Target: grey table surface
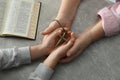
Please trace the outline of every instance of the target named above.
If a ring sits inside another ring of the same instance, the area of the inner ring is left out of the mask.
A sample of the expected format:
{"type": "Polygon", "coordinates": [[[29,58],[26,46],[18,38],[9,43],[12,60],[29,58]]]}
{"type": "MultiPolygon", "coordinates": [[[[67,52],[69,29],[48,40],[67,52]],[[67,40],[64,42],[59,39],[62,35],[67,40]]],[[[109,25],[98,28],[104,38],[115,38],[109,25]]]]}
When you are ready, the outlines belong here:
{"type": "MultiPolygon", "coordinates": [[[[69,63],[63,64],[59,64],[56,69],[54,75],[53,75],[51,80],[120,80],[120,39],[120,35],[117,36],[109,38],[105,38],[96,42],[88,47],[81,55],[71,62],[69,63]]],[[[39,33],[45,29],[49,24],[56,16],[60,5],[61,0],[41,0],[42,4],[40,17],[38,30],[37,31],[37,37],[35,41],[31,40],[24,39],[12,37],[8,37],[2,38],[0,36],[0,48],[8,48],[16,46],[27,46],[39,44],[42,40],[43,36],[42,37],[39,33]]],[[[72,31],[73,31],[77,34],[82,31],[89,26],[93,25],[97,20],[97,18],[96,14],[98,11],[100,9],[111,4],[103,0],[83,0],[78,10],[78,12],[74,22],[72,26],[72,31]]],[[[12,69],[3,71],[0,72],[0,80],[27,80],[30,73],[35,70],[39,63],[43,61],[45,59],[41,59],[29,65],[24,65],[17,68],[12,69]]]]}

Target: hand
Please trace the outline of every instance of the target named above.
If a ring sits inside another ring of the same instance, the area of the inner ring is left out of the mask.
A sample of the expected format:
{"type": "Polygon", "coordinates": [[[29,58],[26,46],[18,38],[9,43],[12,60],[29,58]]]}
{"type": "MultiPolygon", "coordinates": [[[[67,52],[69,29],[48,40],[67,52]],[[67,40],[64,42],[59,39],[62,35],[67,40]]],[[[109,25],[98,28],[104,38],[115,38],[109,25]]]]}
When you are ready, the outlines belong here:
{"type": "Polygon", "coordinates": [[[59,35],[62,33],[62,29],[60,28],[57,29],[51,33],[44,36],[43,40],[41,45],[42,45],[44,51],[45,49],[45,54],[47,55],[54,49],[58,39],[59,39],[59,35]]]}
{"type": "Polygon", "coordinates": [[[60,28],[58,29],[55,30],[55,31],[48,35],[44,35],[46,36],[43,38],[42,44],[37,45],[33,46],[30,47],[30,51],[31,59],[34,60],[35,60],[43,56],[45,56],[49,54],[51,50],[52,51],[55,47],[57,38],[60,37],[57,35],[60,35],[62,31],[60,28]]]}
{"type": "Polygon", "coordinates": [[[91,27],[86,29],[83,33],[79,34],[73,46],[67,53],[67,55],[68,57],[61,60],[61,62],[68,62],[75,58],[76,57],[83,52],[83,50],[87,48],[92,42],[96,42],[95,41],[100,39],[104,37],[105,35],[102,25],[102,21],[101,20],[97,22],[95,26],[91,27]]]}
{"type": "Polygon", "coordinates": [[[47,27],[42,33],[41,31],[42,35],[46,35],[49,34],[55,30],[61,27],[63,27],[67,29],[68,31],[70,29],[70,25],[67,24],[66,21],[62,20],[61,22],[59,19],[59,23],[61,24],[59,24],[55,21],[51,22],[49,26],[48,25],[48,29],[47,27]]]}
{"type": "Polygon", "coordinates": [[[66,63],[64,62],[69,62],[79,55],[79,53],[80,55],[87,46],[88,48],[88,45],[92,42],[89,31],[86,31],[78,35],[73,46],[67,53],[67,57],[60,60],[62,61],[59,62],[66,63]]]}

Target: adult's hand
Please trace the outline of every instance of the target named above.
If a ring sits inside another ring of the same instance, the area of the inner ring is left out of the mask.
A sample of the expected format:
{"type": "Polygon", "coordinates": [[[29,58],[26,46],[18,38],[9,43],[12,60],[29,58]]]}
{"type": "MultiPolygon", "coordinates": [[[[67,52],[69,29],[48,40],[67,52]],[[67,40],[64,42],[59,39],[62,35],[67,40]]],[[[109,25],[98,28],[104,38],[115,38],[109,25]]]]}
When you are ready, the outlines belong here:
{"type": "Polygon", "coordinates": [[[45,29],[42,33],[42,35],[46,35],[49,34],[55,30],[62,27],[68,30],[70,29],[70,25],[67,24],[65,20],[62,20],[62,21],[58,19],[56,19],[50,23],[48,27],[48,28],[45,29]]]}

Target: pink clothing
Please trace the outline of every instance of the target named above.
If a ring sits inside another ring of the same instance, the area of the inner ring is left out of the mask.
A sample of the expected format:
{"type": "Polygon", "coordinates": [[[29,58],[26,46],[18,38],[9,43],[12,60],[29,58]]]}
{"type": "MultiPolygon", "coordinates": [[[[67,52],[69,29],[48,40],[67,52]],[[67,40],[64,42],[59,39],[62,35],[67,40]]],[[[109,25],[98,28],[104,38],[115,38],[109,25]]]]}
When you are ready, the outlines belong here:
{"type": "Polygon", "coordinates": [[[116,0],[119,1],[111,6],[107,7],[106,7],[99,11],[98,14],[101,18],[102,19],[102,23],[105,34],[105,36],[112,36],[117,34],[120,33],[120,0],[116,0]]]}

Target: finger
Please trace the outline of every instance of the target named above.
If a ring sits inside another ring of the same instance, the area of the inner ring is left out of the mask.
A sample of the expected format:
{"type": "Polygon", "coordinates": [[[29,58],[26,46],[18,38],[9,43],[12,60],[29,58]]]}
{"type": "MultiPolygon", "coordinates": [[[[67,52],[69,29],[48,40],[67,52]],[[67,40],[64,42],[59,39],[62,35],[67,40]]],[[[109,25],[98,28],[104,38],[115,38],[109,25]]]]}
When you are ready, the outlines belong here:
{"type": "Polygon", "coordinates": [[[79,46],[76,45],[78,45],[77,42],[73,45],[73,46],[67,53],[67,55],[68,57],[74,54],[78,51],[79,46]]]}
{"type": "Polygon", "coordinates": [[[67,31],[70,31],[70,28],[68,27],[63,28],[67,31]]]}
{"type": "Polygon", "coordinates": [[[74,57],[70,57],[60,60],[60,63],[65,63],[70,62],[73,58],[74,57]]]}
{"type": "MultiPolygon", "coordinates": [[[[65,50],[63,51],[68,51],[73,45],[75,40],[73,39],[75,38],[71,38],[67,43],[66,45],[65,43],[62,47],[61,45],[61,49],[65,50]]],[[[71,33],[71,36],[73,36],[73,33],[71,33]]]]}
{"type": "MultiPolygon", "coordinates": [[[[74,43],[70,40],[69,42],[65,44],[65,43],[60,46],[56,49],[57,52],[55,53],[61,54],[65,53],[71,48],[73,44],[74,43]]],[[[63,54],[65,55],[67,54],[63,54]]]]}
{"type": "Polygon", "coordinates": [[[74,42],[71,40],[70,40],[66,43],[62,44],[59,48],[60,49],[65,52],[66,52],[72,47],[74,42]]]}
{"type": "Polygon", "coordinates": [[[78,51],[75,55],[65,58],[61,59],[60,61],[61,63],[65,63],[69,62],[79,55],[80,53],[80,51],[78,51]]]}
{"type": "Polygon", "coordinates": [[[70,40],[69,41],[65,46],[67,49],[67,50],[71,48],[74,42],[72,39],[70,40]]]}
{"type": "Polygon", "coordinates": [[[79,45],[78,40],[75,41],[75,39],[74,34],[71,34],[72,40],[76,42],[74,44],[72,48],[67,52],[67,55],[68,57],[74,54],[80,49],[79,45]]]}
{"type": "Polygon", "coordinates": [[[75,41],[76,38],[73,32],[69,31],[66,33],[68,34],[70,39],[73,41],[75,41]]]}
{"type": "Polygon", "coordinates": [[[73,32],[71,32],[71,40],[74,41],[75,41],[75,36],[73,32]]]}
{"type": "Polygon", "coordinates": [[[59,35],[62,33],[62,29],[60,28],[58,29],[57,29],[53,32],[50,34],[51,38],[55,39],[55,38],[59,37],[57,36],[59,35]]]}
{"type": "Polygon", "coordinates": [[[68,57],[73,55],[78,51],[79,47],[80,46],[76,46],[79,44],[75,43],[73,47],[67,52],[67,55],[68,57]]]}
{"type": "Polygon", "coordinates": [[[43,39],[43,41],[47,39],[48,35],[45,35],[43,39]]]}
{"type": "Polygon", "coordinates": [[[71,45],[73,45],[75,40],[75,37],[73,31],[70,36],[71,37],[69,41],[68,42],[69,45],[71,42],[71,45]]]}
{"type": "Polygon", "coordinates": [[[71,34],[73,32],[71,31],[67,31],[68,34],[71,34]]]}
{"type": "Polygon", "coordinates": [[[56,22],[52,22],[49,26],[50,27],[46,28],[43,32],[40,33],[43,35],[44,35],[48,34],[52,32],[56,29],[58,28],[56,24],[54,23],[56,22]]]}

